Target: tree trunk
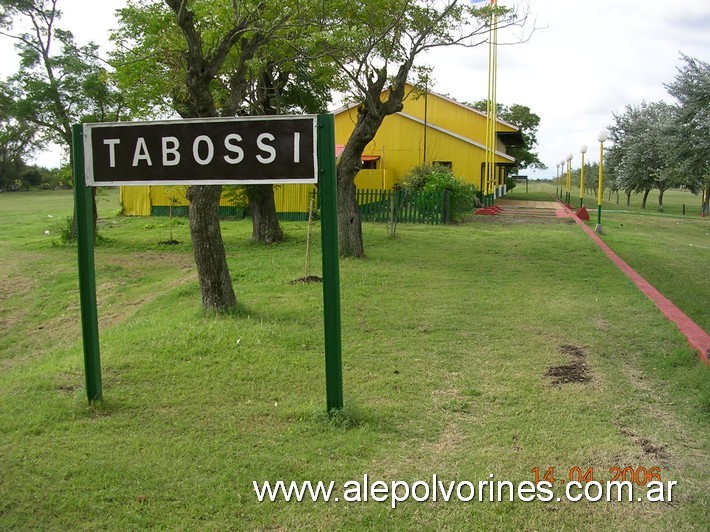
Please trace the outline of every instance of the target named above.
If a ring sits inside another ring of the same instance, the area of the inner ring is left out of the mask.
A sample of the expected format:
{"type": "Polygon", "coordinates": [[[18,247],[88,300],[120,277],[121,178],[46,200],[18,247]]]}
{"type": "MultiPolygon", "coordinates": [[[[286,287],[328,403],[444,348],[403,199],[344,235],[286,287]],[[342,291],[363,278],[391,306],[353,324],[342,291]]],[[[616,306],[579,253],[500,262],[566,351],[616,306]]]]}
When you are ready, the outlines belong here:
{"type": "Polygon", "coordinates": [[[626,206],[629,207],[630,205],[631,190],[627,190],[629,191],[625,191],[626,195],[626,206]]]}
{"type": "Polygon", "coordinates": [[[663,198],[665,190],[666,189],[661,188],[659,189],[658,204],[658,209],[661,213],[664,209],[663,204],[663,198]]]}
{"type": "Polygon", "coordinates": [[[646,204],[648,196],[651,190],[652,189],[648,188],[644,190],[644,192],[642,200],[641,208],[644,209],[646,208],[646,204]]]}
{"type": "Polygon", "coordinates": [[[337,167],[339,251],[340,255],[346,257],[364,257],[364,249],[360,213],[357,202],[355,179],[362,166],[361,155],[367,145],[374,137],[385,116],[380,112],[366,110],[363,105],[359,111],[356,125],[342,153],[337,167]]]}
{"type": "MultiPolygon", "coordinates": [[[[92,203],[93,234],[95,241],[97,234],[97,225],[98,217],[96,196],[97,194],[97,187],[91,187],[92,203]]],[[[72,138],[71,127],[69,130],[68,136],[64,139],[66,143],[70,148],[69,150],[70,160],[69,162],[73,180],[77,179],[77,177],[74,173],[74,165],[73,150],[71,149],[72,143],[72,138]]],[[[77,232],[76,209],[74,209],[72,217],[71,234],[72,241],[76,241],[78,235],[77,232]]]]}
{"type": "Polygon", "coordinates": [[[704,194],[704,199],[701,208],[701,215],[702,217],[706,217],[710,215],[710,187],[709,187],[705,189],[704,194]]]}
{"type": "Polygon", "coordinates": [[[255,185],[246,187],[253,223],[252,240],[269,244],[283,241],[284,235],[279,223],[275,206],[273,185],[255,185]]]}
{"type": "MultiPolygon", "coordinates": [[[[173,92],[173,107],[184,118],[203,118],[219,116],[212,91],[214,81],[222,69],[224,62],[240,37],[243,20],[239,20],[222,35],[206,57],[203,47],[201,28],[202,23],[184,0],[163,0],[175,16],[185,41],[186,49],[181,54],[185,62],[184,90],[176,88],[173,92]]],[[[225,246],[222,238],[219,217],[219,204],[222,187],[217,185],[199,185],[188,188],[190,230],[194,256],[197,268],[204,311],[226,312],[235,307],[237,302],[234,292],[226,258],[225,246]]],[[[230,90],[234,93],[234,85],[244,80],[235,74],[236,78],[229,80],[230,90]]]]}
{"type": "Polygon", "coordinates": [[[364,257],[364,246],[359,208],[357,203],[355,178],[361,167],[360,156],[363,150],[349,149],[346,145],[337,168],[338,223],[339,252],[342,257],[364,257]]]}
{"type": "MultiPolygon", "coordinates": [[[[92,208],[93,232],[94,240],[96,240],[97,232],[97,225],[98,217],[96,197],[96,187],[91,187],[92,199],[92,208]]],[[[72,241],[76,241],[78,234],[77,230],[76,209],[73,212],[72,220],[71,233],[72,241]]]]}
{"type": "Polygon", "coordinates": [[[355,257],[360,258],[364,256],[364,247],[362,233],[362,228],[359,208],[357,203],[356,190],[356,186],[353,181],[338,184],[337,194],[338,198],[338,224],[339,252],[341,256],[348,257],[355,257]]]}
{"type": "Polygon", "coordinates": [[[222,237],[219,218],[219,203],[222,187],[217,185],[190,186],[187,197],[190,202],[189,209],[190,230],[201,292],[203,308],[207,311],[225,312],[233,308],[237,302],[233,289],[226,259],[226,254],[222,237]]]}

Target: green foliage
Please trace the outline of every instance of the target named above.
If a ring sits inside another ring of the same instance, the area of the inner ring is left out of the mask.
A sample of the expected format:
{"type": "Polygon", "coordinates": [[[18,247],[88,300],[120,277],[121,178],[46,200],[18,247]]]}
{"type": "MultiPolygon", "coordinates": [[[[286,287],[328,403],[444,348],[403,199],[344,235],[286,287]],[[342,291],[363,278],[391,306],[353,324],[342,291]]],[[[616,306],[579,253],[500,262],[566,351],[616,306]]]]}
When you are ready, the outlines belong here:
{"type": "Polygon", "coordinates": [[[710,63],[682,55],[683,62],[673,83],[666,86],[669,93],[679,101],[676,125],[674,129],[674,135],[677,139],[676,144],[675,158],[684,178],[684,184],[692,191],[707,190],[704,208],[705,215],[710,215],[710,63]]]}
{"type": "Polygon", "coordinates": [[[214,78],[209,87],[209,98],[214,102],[215,114],[225,116],[324,112],[331,98],[331,89],[337,86],[335,65],[323,58],[315,25],[314,6],[292,0],[286,2],[248,0],[233,4],[208,0],[197,0],[184,5],[199,29],[199,41],[203,65],[187,64],[198,60],[186,51],[186,43],[171,5],[165,2],[149,3],[131,0],[119,12],[119,27],[110,38],[119,45],[113,55],[118,83],[126,97],[127,104],[135,114],[145,118],[174,113],[188,117],[186,78],[190,69],[208,67],[214,78]],[[217,49],[229,48],[222,62],[216,61],[217,49]]]}
{"type": "Polygon", "coordinates": [[[471,212],[475,205],[476,187],[456,177],[449,168],[439,165],[421,165],[411,169],[403,178],[403,188],[411,190],[442,194],[448,190],[450,200],[449,205],[453,219],[459,219],[464,215],[471,212]]]}
{"type": "Polygon", "coordinates": [[[673,132],[677,114],[677,108],[663,101],[649,103],[643,102],[639,105],[627,105],[624,112],[614,115],[614,124],[609,128],[610,138],[613,143],[607,151],[607,168],[614,176],[617,182],[616,187],[622,190],[646,193],[655,188],[662,192],[673,186],[682,185],[682,176],[674,156],[676,141],[673,132]]]}
{"type": "Polygon", "coordinates": [[[72,244],[76,242],[76,236],[73,230],[73,222],[72,217],[65,217],[63,223],[59,229],[59,239],[62,244],[72,244]]]}
{"type": "MultiPolygon", "coordinates": [[[[164,2],[145,3],[134,0],[129,0],[124,8],[117,11],[119,19],[118,29],[111,35],[111,39],[119,45],[112,54],[112,61],[116,69],[115,75],[118,86],[125,96],[126,104],[136,116],[146,119],[173,113],[172,101],[184,91],[185,66],[182,57],[184,43],[175,22],[175,16],[167,8],[164,2]]],[[[213,25],[205,26],[205,40],[212,34],[213,25]]]]}
{"type": "MultiPolygon", "coordinates": [[[[516,159],[516,164],[519,170],[527,168],[546,169],[546,166],[540,160],[538,154],[534,151],[537,145],[537,132],[540,122],[540,118],[537,114],[533,113],[529,107],[518,104],[506,105],[498,103],[496,107],[496,114],[499,119],[518,127],[523,139],[523,146],[512,146],[508,148],[507,153],[516,159]]],[[[476,109],[485,113],[487,109],[487,99],[477,101],[472,104],[467,104],[476,109]]]]}
{"type": "Polygon", "coordinates": [[[244,186],[236,185],[224,185],[222,191],[223,197],[227,198],[230,202],[230,204],[238,208],[245,210],[249,207],[249,200],[244,186]]]}
{"type": "Polygon", "coordinates": [[[69,165],[65,165],[53,170],[52,171],[52,176],[49,181],[58,188],[73,188],[73,173],[72,169],[69,165]]]}
{"type": "Polygon", "coordinates": [[[98,46],[92,42],[81,46],[76,43],[72,33],[59,27],[61,13],[58,8],[58,3],[47,0],[2,1],[2,25],[9,30],[5,35],[15,39],[20,61],[19,70],[9,78],[2,91],[12,99],[11,116],[23,123],[33,124],[42,140],[53,141],[68,147],[71,143],[71,125],[82,121],[117,120],[122,116],[122,97],[112,86],[107,72],[98,57],[98,46]]]}
{"type": "MultiPolygon", "coordinates": [[[[675,106],[661,101],[626,106],[622,113],[614,115],[614,122],[609,128],[611,144],[605,155],[612,190],[623,190],[628,194],[644,191],[645,195],[653,188],[659,189],[659,210],[663,209],[662,200],[664,191],[673,186],[684,186],[693,192],[710,191],[710,79],[710,64],[682,55],[683,64],[679,68],[674,82],[666,85],[667,91],[679,101],[675,106]]],[[[706,214],[710,211],[707,194],[704,206],[706,214]]]]}
{"type": "Polygon", "coordinates": [[[4,82],[0,82],[0,190],[8,190],[14,186],[15,181],[23,181],[22,175],[26,158],[39,144],[36,140],[37,129],[32,123],[15,118],[16,103],[13,98],[13,89],[4,82]]]}

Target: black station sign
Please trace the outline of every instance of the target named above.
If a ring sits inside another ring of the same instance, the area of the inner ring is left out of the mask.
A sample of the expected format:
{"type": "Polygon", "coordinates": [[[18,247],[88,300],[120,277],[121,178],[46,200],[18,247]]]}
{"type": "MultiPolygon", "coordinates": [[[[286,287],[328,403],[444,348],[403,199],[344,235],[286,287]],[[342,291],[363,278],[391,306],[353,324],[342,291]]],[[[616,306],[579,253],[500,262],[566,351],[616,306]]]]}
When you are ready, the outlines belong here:
{"type": "Polygon", "coordinates": [[[107,186],[172,184],[179,185],[296,183],[317,183],[317,154],[316,115],[299,115],[201,119],[190,119],[143,122],[92,123],[83,125],[86,182],[87,186],[107,186]]]}

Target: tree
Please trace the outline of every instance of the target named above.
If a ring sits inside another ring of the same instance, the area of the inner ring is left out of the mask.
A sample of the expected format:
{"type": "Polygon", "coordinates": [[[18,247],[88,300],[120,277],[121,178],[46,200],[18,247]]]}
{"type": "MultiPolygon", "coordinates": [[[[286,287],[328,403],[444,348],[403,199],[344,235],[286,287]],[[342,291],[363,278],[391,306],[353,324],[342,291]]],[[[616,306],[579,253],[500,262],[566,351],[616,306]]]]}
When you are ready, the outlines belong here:
{"type": "MultiPolygon", "coordinates": [[[[304,26],[299,24],[283,28],[281,39],[267,43],[257,53],[255,60],[250,63],[252,73],[249,77],[251,81],[246,97],[238,113],[249,115],[274,115],[298,113],[309,113],[313,114],[325,112],[327,104],[331,99],[331,89],[335,80],[335,71],[330,64],[313,55],[312,51],[306,50],[306,54],[295,55],[292,46],[285,46],[283,42],[290,43],[304,41],[304,26]]],[[[246,187],[252,218],[252,240],[269,244],[284,240],[284,235],[279,223],[275,206],[273,185],[252,185],[246,187]]],[[[305,19],[308,14],[300,13],[301,19],[305,19]]]]}
{"type": "Polygon", "coordinates": [[[616,174],[621,188],[643,193],[642,206],[645,209],[649,192],[656,187],[659,191],[659,210],[663,210],[663,197],[665,190],[680,183],[678,168],[674,151],[675,140],[673,133],[676,111],[674,107],[664,102],[643,103],[638,106],[627,105],[624,112],[614,116],[615,122],[609,129],[612,146],[607,150],[608,162],[607,168],[616,174]]]}
{"type": "Polygon", "coordinates": [[[518,127],[523,138],[523,146],[512,146],[507,153],[516,159],[516,164],[519,170],[528,168],[532,168],[544,170],[546,167],[540,160],[537,153],[533,151],[537,144],[537,129],[540,123],[540,117],[536,114],[531,112],[530,107],[513,103],[511,106],[504,108],[504,112],[498,115],[500,118],[518,127]]]}
{"type": "MultiPolygon", "coordinates": [[[[518,104],[513,104],[509,106],[498,103],[496,107],[496,113],[498,118],[511,124],[518,128],[523,138],[523,146],[511,146],[507,153],[511,156],[515,158],[518,171],[528,168],[546,169],[546,166],[540,160],[538,155],[534,150],[537,144],[537,132],[540,122],[540,118],[537,114],[533,113],[529,107],[518,104]]],[[[487,106],[487,102],[484,98],[470,105],[479,111],[486,112],[487,106]]]]}
{"type": "MultiPolygon", "coordinates": [[[[181,3],[192,13],[206,56],[228,28],[234,27],[236,21],[243,21],[238,37],[208,86],[214,101],[214,116],[241,116],[323,112],[329,102],[334,68],[310,49],[315,40],[310,35],[317,27],[310,22],[312,3],[291,0],[284,2],[257,0],[227,3],[208,0],[181,3]]],[[[182,51],[185,46],[182,31],[175,21],[176,15],[168,10],[166,5],[133,1],[121,13],[121,27],[112,35],[120,50],[114,55],[120,85],[125,92],[129,106],[141,117],[148,118],[175,113],[186,118],[194,113],[184,105],[185,62],[190,57],[182,51]]],[[[248,186],[253,228],[252,240],[268,243],[279,241],[284,237],[276,213],[272,184],[248,186]]]]}
{"type": "Polygon", "coordinates": [[[13,111],[14,101],[0,86],[0,189],[6,191],[15,184],[17,180],[22,180],[22,170],[25,165],[25,158],[37,147],[36,128],[32,123],[20,122],[13,118],[13,111]]]}
{"type": "MultiPolygon", "coordinates": [[[[108,119],[117,120],[122,116],[123,109],[121,95],[110,86],[108,74],[97,58],[98,46],[92,42],[82,47],[77,45],[71,32],[57,27],[61,14],[58,0],[0,0],[0,34],[15,40],[20,59],[19,71],[8,79],[3,90],[13,101],[12,116],[17,122],[31,124],[36,128],[41,141],[51,141],[62,145],[69,151],[71,160],[72,125],[83,121],[108,119]]],[[[94,188],[94,225],[97,219],[94,188]]]]}
{"type": "MultiPolygon", "coordinates": [[[[244,68],[253,55],[263,37],[260,31],[249,31],[253,24],[258,25],[259,9],[235,14],[233,23],[211,43],[204,43],[202,32],[198,28],[199,19],[194,11],[186,6],[186,2],[179,0],[164,0],[173,14],[184,39],[183,60],[181,66],[184,70],[183,85],[174,87],[173,99],[175,106],[183,118],[218,116],[212,84],[221,72],[227,58],[236,46],[240,45],[239,66],[244,68]]],[[[190,229],[200,284],[204,310],[227,311],[237,304],[229,273],[218,214],[221,186],[199,186],[191,186],[188,192],[190,229]]],[[[227,86],[229,90],[225,104],[235,107],[246,87],[239,68],[229,76],[227,86]]]]}
{"type": "MultiPolygon", "coordinates": [[[[255,0],[235,1],[228,6],[215,0],[166,0],[161,4],[133,0],[120,13],[120,26],[113,37],[119,48],[114,57],[119,81],[131,108],[146,115],[174,112],[184,118],[195,117],[200,118],[249,114],[253,109],[246,105],[251,95],[263,97],[264,92],[255,91],[254,67],[264,64],[269,43],[278,42],[289,28],[297,27],[298,5],[272,1],[255,0]]],[[[236,301],[227,263],[218,214],[221,186],[191,186],[188,192],[190,227],[204,310],[226,311],[235,306],[236,301]]]]}
{"type": "Polygon", "coordinates": [[[710,215],[710,64],[687,56],[682,55],[683,64],[679,69],[674,81],[666,86],[668,92],[678,100],[679,104],[678,114],[674,130],[676,141],[675,146],[676,160],[683,174],[683,182],[692,192],[703,191],[702,216],[710,215]]]}
{"type": "Polygon", "coordinates": [[[373,139],[385,117],[402,110],[410,76],[417,73],[416,61],[428,50],[438,47],[456,45],[473,47],[483,43],[488,32],[491,9],[497,9],[500,15],[499,27],[523,22],[512,10],[488,6],[477,8],[468,3],[451,0],[388,0],[338,0],[327,4],[328,12],[323,14],[323,34],[328,37],[330,58],[334,61],[348,81],[350,98],[359,103],[357,121],[341,155],[337,167],[339,235],[340,254],[344,256],[363,257],[364,253],[361,223],[356,197],[355,177],[361,168],[361,156],[367,144],[373,139]]]}

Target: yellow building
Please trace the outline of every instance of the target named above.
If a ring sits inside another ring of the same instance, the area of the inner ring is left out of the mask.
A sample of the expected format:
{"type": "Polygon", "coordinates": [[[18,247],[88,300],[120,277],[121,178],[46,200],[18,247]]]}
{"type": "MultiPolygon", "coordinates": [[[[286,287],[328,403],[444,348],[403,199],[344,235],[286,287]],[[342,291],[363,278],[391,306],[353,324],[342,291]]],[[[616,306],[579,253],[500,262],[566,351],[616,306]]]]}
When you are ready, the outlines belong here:
{"type": "MultiPolygon", "coordinates": [[[[483,189],[485,150],[486,114],[441,95],[429,91],[427,95],[411,96],[405,101],[403,110],[386,118],[373,140],[363,151],[363,167],[355,181],[358,188],[369,189],[389,189],[398,184],[410,169],[421,164],[440,164],[450,167],[456,176],[474,184],[479,190],[483,189]]],[[[507,169],[514,166],[514,158],[506,154],[507,147],[522,145],[523,139],[517,127],[498,119],[496,129],[497,133],[496,160],[497,171],[496,196],[505,195],[505,180],[507,169]]],[[[357,115],[357,104],[339,109],[335,114],[336,144],[345,144],[354,128],[357,115]]]]}
{"type": "MultiPolygon", "coordinates": [[[[385,118],[374,139],[366,147],[362,156],[363,167],[354,181],[358,189],[387,190],[400,183],[409,170],[421,164],[440,164],[450,167],[456,176],[474,184],[480,192],[483,188],[485,154],[486,114],[439,94],[431,92],[425,95],[411,95],[405,100],[403,110],[385,118]]],[[[515,166],[515,159],[506,153],[508,147],[523,145],[523,138],[517,127],[498,119],[496,129],[497,136],[495,197],[499,197],[506,194],[505,178],[509,169],[515,166]]],[[[278,213],[301,213],[307,211],[312,185],[288,185],[276,190],[276,204],[278,213]]],[[[358,105],[354,104],[335,110],[336,155],[339,155],[355,127],[358,105]]]]}
{"type": "MultiPolygon", "coordinates": [[[[125,186],[119,188],[119,198],[123,215],[132,216],[167,215],[172,211],[174,216],[187,216],[189,203],[186,197],[186,186],[125,186]]],[[[220,214],[224,216],[243,217],[243,208],[238,206],[246,201],[237,194],[231,193],[224,188],[220,202],[220,214]]]]}
{"type": "MultiPolygon", "coordinates": [[[[354,180],[358,189],[388,190],[400,183],[410,169],[421,164],[440,164],[450,167],[456,176],[474,184],[480,192],[483,188],[486,124],[486,114],[437,93],[417,94],[410,92],[402,111],[385,118],[374,139],[366,147],[362,156],[363,168],[354,180]]],[[[145,215],[164,210],[168,204],[165,187],[122,187],[121,198],[125,214],[145,215]]],[[[506,153],[508,147],[522,145],[523,140],[518,128],[511,124],[497,120],[496,173],[495,196],[503,196],[506,191],[505,180],[509,168],[514,167],[514,158],[506,153]]],[[[282,219],[304,219],[308,210],[313,185],[276,185],[275,190],[276,209],[282,219]]],[[[335,110],[336,155],[340,154],[355,126],[358,104],[335,110]]],[[[178,198],[178,204],[186,204],[183,198],[178,198]]]]}

